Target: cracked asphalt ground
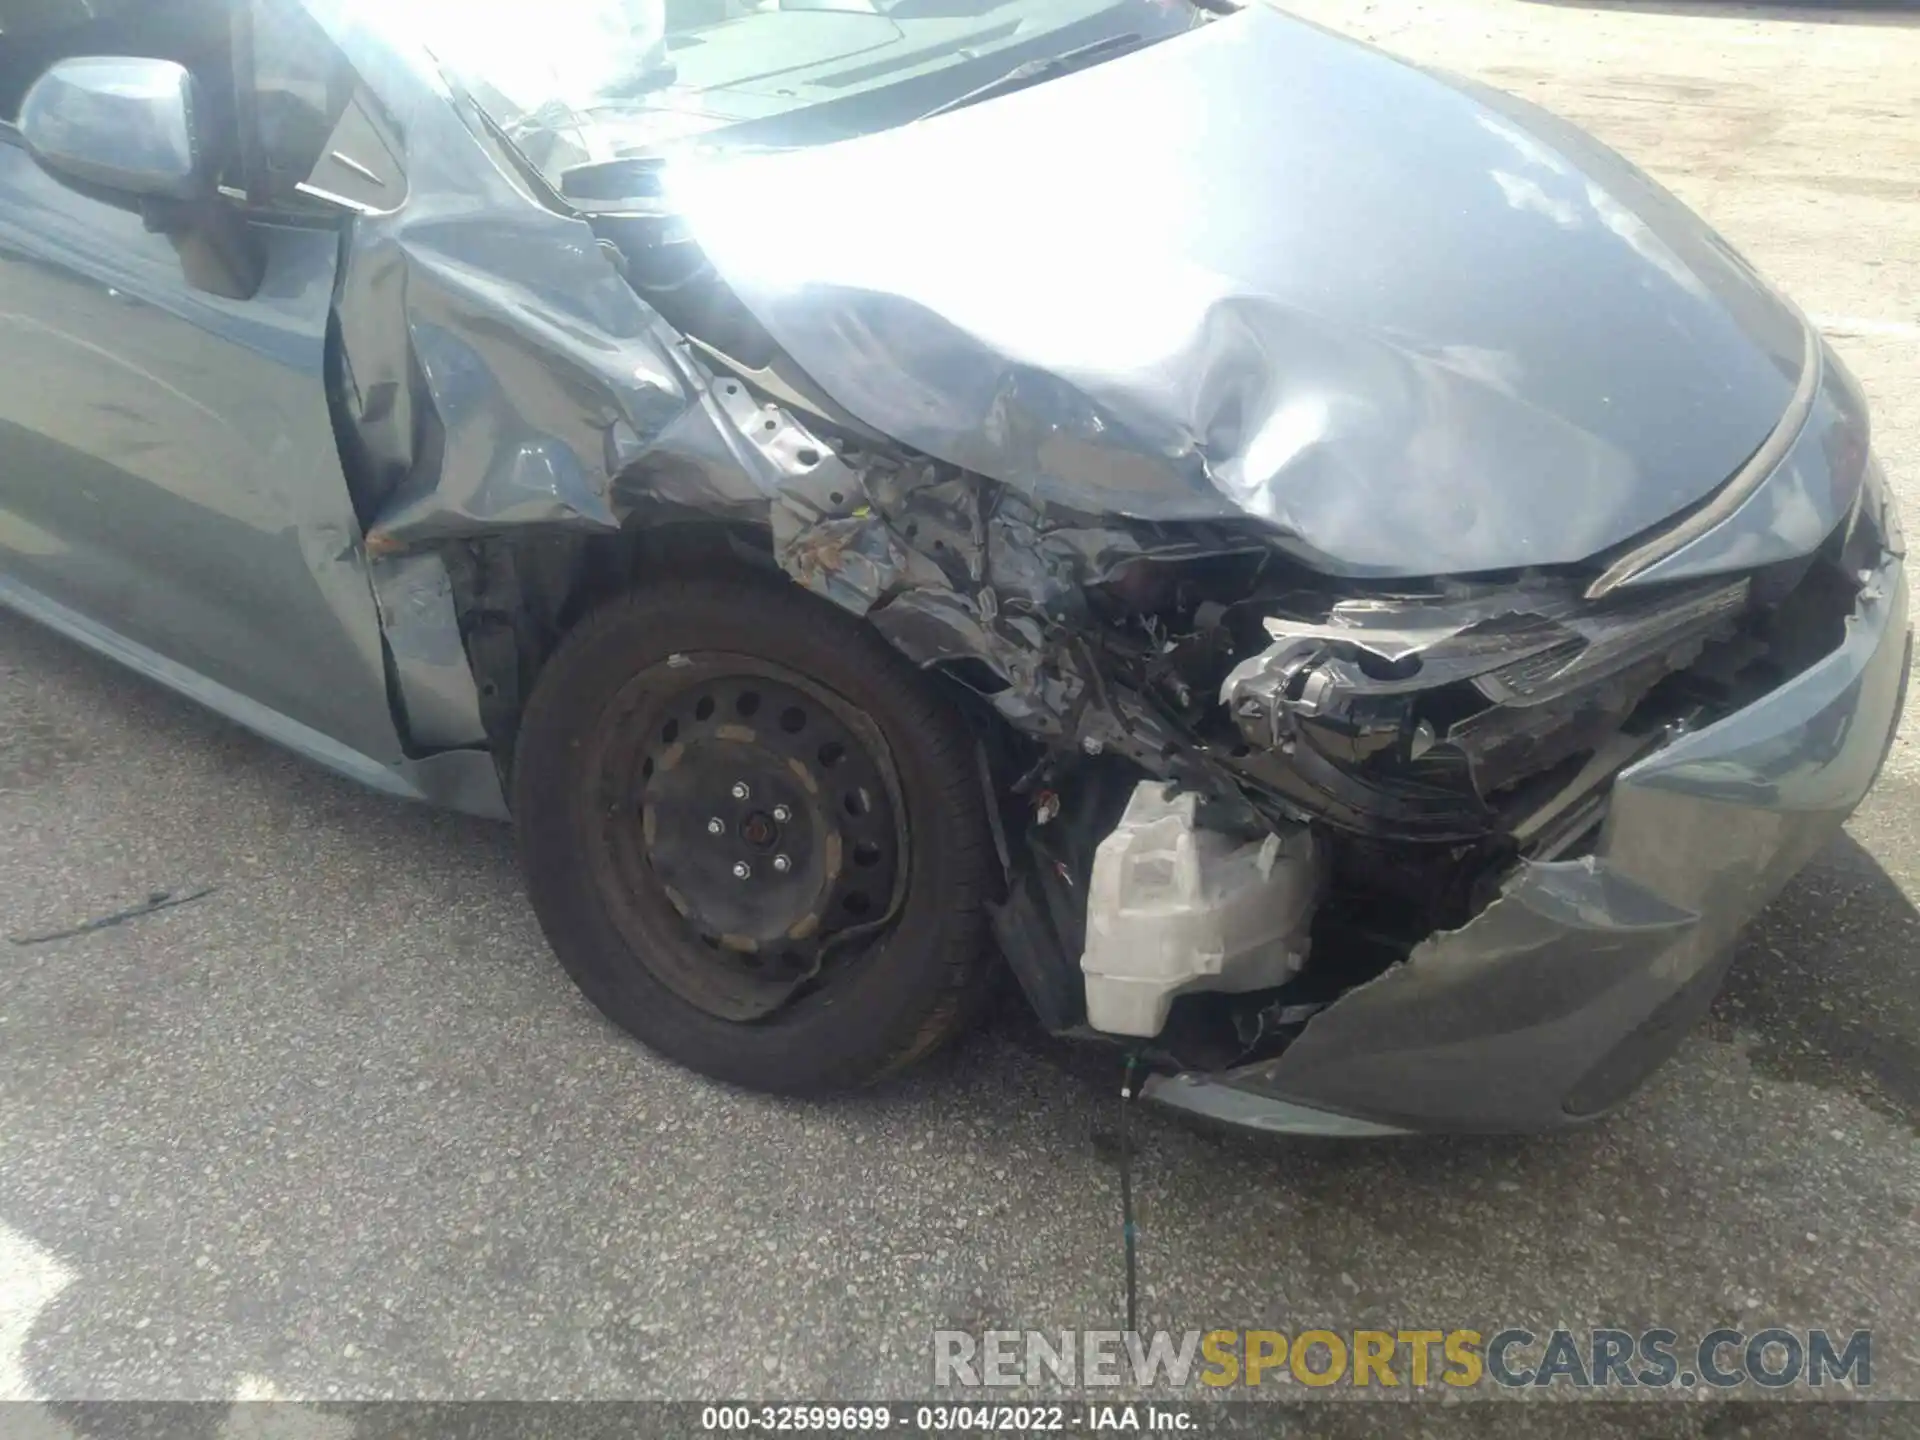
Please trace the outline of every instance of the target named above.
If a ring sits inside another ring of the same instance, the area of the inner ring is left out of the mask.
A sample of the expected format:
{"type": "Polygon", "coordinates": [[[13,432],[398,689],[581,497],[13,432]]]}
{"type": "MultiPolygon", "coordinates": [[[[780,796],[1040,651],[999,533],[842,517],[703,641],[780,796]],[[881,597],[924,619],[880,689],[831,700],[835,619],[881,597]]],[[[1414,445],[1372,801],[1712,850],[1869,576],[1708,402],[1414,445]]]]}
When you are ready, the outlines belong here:
{"type": "MultiPolygon", "coordinates": [[[[0,1397],[909,1397],[929,1392],[932,1329],[1115,1327],[1122,1322],[1113,1066],[1047,1044],[1009,1007],[951,1059],[877,1094],[806,1105],[729,1091],[657,1061],[597,1018],[552,963],[520,892],[505,830],[364,794],[22,621],[0,617],[0,935],[53,932],[170,891],[203,899],[65,940],[0,948],[0,1397]]],[[[1876,1394],[1920,1396],[1920,1015],[1914,958],[1920,934],[1920,731],[1909,727],[1875,796],[1747,937],[1715,1013],[1644,1093],[1601,1126],[1549,1139],[1278,1144],[1210,1136],[1138,1111],[1143,1328],[1669,1327],[1872,1326],[1876,1394]]],[[[1920,35],[1916,15],[1501,3],[1298,0],[1301,13],[1541,101],[1596,130],[1698,207],[1827,327],[1873,398],[1879,448],[1911,518],[1920,515],[1920,35]]],[[[1712,1406],[1670,1408],[1653,1433],[1713,1430],[1712,1406]]],[[[1536,1409],[1527,1433],[1588,1433],[1592,1422],[1536,1409]]]]}

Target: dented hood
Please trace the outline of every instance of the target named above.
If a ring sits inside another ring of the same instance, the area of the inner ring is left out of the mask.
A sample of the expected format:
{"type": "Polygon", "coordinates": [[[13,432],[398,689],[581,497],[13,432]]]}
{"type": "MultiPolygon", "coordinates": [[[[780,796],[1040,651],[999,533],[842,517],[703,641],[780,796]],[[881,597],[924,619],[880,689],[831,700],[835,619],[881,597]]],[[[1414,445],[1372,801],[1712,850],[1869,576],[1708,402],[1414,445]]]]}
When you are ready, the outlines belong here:
{"type": "Polygon", "coordinates": [[[1759,448],[1787,410],[1808,353],[1803,321],[1710,229],[1639,171],[1576,129],[1518,100],[1426,72],[1258,6],[1232,18],[1010,95],[831,147],[675,165],[668,190],[721,275],[800,368],[854,417],[936,457],[1078,507],[1162,520],[1249,514],[1272,523],[1304,557],[1336,573],[1385,576],[1454,573],[1579,561],[1648,529],[1715,490],[1759,448]]]}

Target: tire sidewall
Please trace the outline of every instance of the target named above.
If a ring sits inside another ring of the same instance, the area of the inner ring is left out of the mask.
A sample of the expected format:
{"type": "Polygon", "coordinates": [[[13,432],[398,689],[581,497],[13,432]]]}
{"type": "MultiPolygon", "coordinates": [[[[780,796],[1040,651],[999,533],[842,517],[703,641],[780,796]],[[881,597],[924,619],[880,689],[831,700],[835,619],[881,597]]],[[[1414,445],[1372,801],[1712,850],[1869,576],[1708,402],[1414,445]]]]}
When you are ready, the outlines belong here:
{"type": "Polygon", "coordinates": [[[971,753],[955,716],[924,679],[861,624],[792,586],[755,582],[686,582],[624,597],[583,621],[549,663],[525,712],[516,750],[514,812],[521,862],[536,913],[564,967],[593,1004],[650,1046],[704,1073],[759,1089],[802,1091],[842,1088],[883,1074],[917,1055],[923,1037],[961,997],[966,952],[983,949],[979,832],[985,824],[978,784],[957,796],[949,772],[955,756],[971,753]],[[586,848],[601,829],[589,767],[593,736],[619,695],[640,671],[689,651],[738,652],[793,669],[869,716],[890,748],[911,843],[901,909],[890,929],[820,992],[757,1023],[721,1020],[691,1004],[650,973],[603,905],[586,848]]]}

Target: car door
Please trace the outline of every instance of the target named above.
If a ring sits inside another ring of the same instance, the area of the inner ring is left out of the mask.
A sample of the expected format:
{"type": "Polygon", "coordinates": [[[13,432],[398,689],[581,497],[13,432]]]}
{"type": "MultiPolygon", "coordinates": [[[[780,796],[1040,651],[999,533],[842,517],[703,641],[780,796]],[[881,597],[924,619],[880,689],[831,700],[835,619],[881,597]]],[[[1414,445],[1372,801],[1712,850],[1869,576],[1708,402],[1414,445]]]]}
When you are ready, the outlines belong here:
{"type": "MultiPolygon", "coordinates": [[[[379,621],[326,399],[326,343],[344,213],[324,205],[259,207],[260,192],[221,186],[226,203],[243,209],[262,264],[259,285],[243,296],[215,293],[190,272],[173,238],[149,230],[138,209],[62,183],[29,156],[12,124],[22,93],[47,62],[78,54],[135,54],[187,64],[237,157],[259,157],[262,136],[242,131],[253,65],[234,66],[236,33],[250,61],[254,26],[297,22],[295,6],[265,6],[236,20],[223,0],[0,0],[0,266],[0,579],[16,603],[81,632],[284,739],[324,752],[314,735],[387,765],[400,753],[385,676],[379,621]]],[[[316,28],[291,42],[319,59],[325,37],[316,28]]],[[[268,148],[300,130],[283,124],[268,148]]],[[[327,134],[324,115],[306,133],[327,134]]],[[[239,161],[222,179],[244,179],[239,161]]]]}

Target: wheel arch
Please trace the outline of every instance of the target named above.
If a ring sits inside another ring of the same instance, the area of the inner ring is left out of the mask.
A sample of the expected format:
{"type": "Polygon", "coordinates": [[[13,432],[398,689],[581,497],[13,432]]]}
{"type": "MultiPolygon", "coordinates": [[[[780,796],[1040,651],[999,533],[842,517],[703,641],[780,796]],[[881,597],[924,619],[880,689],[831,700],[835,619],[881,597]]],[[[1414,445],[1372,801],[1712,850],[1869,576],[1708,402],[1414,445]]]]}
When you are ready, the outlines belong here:
{"type": "Polygon", "coordinates": [[[502,779],[510,788],[512,761],[520,720],[540,673],[566,635],[599,604],[642,585],[684,574],[736,570],[742,575],[777,574],[766,527],[696,518],[595,535],[548,528],[507,531],[450,542],[439,547],[451,584],[459,632],[478,695],[483,726],[502,779]]]}
{"type": "MultiPolygon", "coordinates": [[[[506,532],[446,544],[441,551],[450,577],[461,638],[473,676],[488,744],[510,795],[514,749],[521,716],[544,667],[565,637],[600,605],[632,590],[695,576],[736,575],[743,581],[778,579],[792,594],[795,603],[845,615],[845,611],[797,584],[775,561],[771,530],[765,525],[692,517],[629,527],[615,534],[582,534],[565,531],[506,532]]],[[[959,676],[936,666],[919,668],[981,739],[992,772],[1003,771],[1003,754],[1022,745],[1012,727],[959,676]]]]}

